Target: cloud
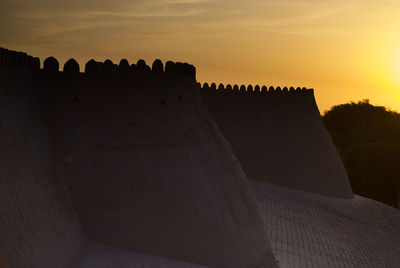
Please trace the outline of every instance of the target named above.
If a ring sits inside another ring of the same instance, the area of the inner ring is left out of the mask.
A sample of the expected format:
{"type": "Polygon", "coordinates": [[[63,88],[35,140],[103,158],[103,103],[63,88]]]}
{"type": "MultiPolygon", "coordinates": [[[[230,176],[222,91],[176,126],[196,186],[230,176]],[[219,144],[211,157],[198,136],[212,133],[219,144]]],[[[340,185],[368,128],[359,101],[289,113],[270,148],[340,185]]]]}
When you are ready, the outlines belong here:
{"type": "MultiPolygon", "coordinates": [[[[168,23],[175,25],[179,23],[184,23],[186,17],[191,17],[202,14],[205,10],[199,5],[207,2],[203,0],[162,0],[152,1],[136,0],[132,1],[122,0],[111,1],[97,0],[76,1],[72,0],[66,1],[54,1],[44,0],[34,1],[30,0],[26,1],[18,0],[3,0],[0,5],[0,24],[2,25],[0,29],[0,42],[10,41],[14,41],[23,39],[27,42],[43,37],[47,38],[52,35],[69,34],[73,33],[78,34],[85,30],[102,30],[104,36],[115,34],[111,31],[120,31],[128,28],[141,30],[137,26],[143,27],[150,32],[158,32],[157,27],[165,29],[165,24],[168,23]],[[155,25],[158,21],[159,25],[155,25]]],[[[132,35],[132,30],[128,32],[132,35]]]]}
{"type": "Polygon", "coordinates": [[[50,41],[52,37],[60,39],[64,35],[70,39],[76,38],[85,39],[81,34],[87,34],[91,31],[101,35],[95,39],[113,36],[121,38],[134,35],[141,37],[164,37],[197,39],[202,38],[227,38],[234,39],[249,35],[274,33],[303,35],[333,33],[343,34],[349,30],[348,24],[357,23],[362,24],[364,13],[360,12],[367,9],[370,13],[380,8],[391,7],[394,11],[400,4],[393,0],[339,0],[325,1],[305,0],[301,1],[283,0],[154,0],[87,0],[83,1],[73,0],[1,0],[0,5],[0,42],[19,42],[23,43],[36,42],[42,38],[50,41]],[[354,14],[358,14],[357,21],[354,14]]]}

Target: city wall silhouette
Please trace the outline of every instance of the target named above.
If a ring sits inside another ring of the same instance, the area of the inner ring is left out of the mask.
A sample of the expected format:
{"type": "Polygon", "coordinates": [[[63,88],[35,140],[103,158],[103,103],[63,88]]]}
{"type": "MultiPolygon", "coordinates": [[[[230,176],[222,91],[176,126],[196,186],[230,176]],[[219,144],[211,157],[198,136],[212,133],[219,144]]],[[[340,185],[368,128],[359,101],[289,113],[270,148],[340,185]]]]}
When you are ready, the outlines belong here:
{"type": "Polygon", "coordinates": [[[73,209],[64,175],[55,162],[51,141],[48,131],[39,109],[36,96],[32,86],[40,67],[38,59],[30,57],[25,54],[0,50],[0,164],[0,267],[71,267],[86,254],[86,237],[73,209]]]}
{"type": "Polygon", "coordinates": [[[219,84],[218,89],[214,82],[210,86],[206,83],[201,87],[205,103],[208,107],[214,119],[224,135],[228,140],[246,173],[249,178],[324,195],[343,198],[352,198],[353,194],[345,168],[333,142],[323,123],[315,101],[313,89],[288,87],[274,87],[243,85],[226,86],[219,84]]]}
{"type": "Polygon", "coordinates": [[[189,64],[167,62],[164,71],[161,61],[155,61],[151,68],[141,59],[133,66],[123,59],[118,66],[107,60],[103,63],[92,60],[85,65],[85,73],[80,73],[80,66],[72,59],[66,62],[61,73],[58,61],[51,57],[46,59],[41,70],[39,60],[26,54],[0,49],[0,62],[2,102],[9,104],[2,106],[1,156],[7,165],[0,166],[1,215],[8,215],[7,220],[0,222],[0,246],[1,258],[11,267],[27,267],[27,263],[42,267],[69,267],[85,254],[87,237],[120,248],[217,267],[276,267],[276,265],[252,189],[235,155],[205,107],[201,93],[195,79],[195,68],[189,64]],[[58,170],[59,176],[51,170],[58,170]]]}

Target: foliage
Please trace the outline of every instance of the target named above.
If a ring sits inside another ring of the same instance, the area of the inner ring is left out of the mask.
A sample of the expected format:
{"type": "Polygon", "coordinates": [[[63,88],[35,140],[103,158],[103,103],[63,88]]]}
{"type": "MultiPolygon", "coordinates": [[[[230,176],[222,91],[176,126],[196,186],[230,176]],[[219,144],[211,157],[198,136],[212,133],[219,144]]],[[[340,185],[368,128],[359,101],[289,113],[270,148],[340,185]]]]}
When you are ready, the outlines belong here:
{"type": "Polygon", "coordinates": [[[338,105],[333,107],[323,115],[323,120],[334,141],[346,167],[352,187],[355,193],[361,195],[386,203],[393,206],[397,206],[397,192],[400,188],[400,114],[389,110],[382,106],[372,106],[367,99],[356,103],[352,102],[347,104],[338,105]]]}

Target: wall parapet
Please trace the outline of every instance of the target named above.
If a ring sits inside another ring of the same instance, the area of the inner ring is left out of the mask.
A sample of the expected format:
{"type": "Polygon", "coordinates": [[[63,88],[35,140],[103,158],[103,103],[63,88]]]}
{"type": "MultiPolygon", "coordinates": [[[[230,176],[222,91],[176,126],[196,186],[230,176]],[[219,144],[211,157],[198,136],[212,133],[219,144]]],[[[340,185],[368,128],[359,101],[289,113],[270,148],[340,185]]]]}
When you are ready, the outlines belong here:
{"type": "MultiPolygon", "coordinates": [[[[132,74],[140,74],[151,73],[159,75],[179,75],[189,77],[194,80],[196,79],[196,69],[193,65],[186,63],[168,61],[166,64],[164,70],[164,65],[160,59],[156,59],[153,63],[151,67],[142,59],[139,59],[136,63],[130,65],[128,59],[122,59],[118,65],[113,63],[112,61],[108,59],[103,62],[99,62],[91,58],[85,65],[84,74],[89,75],[97,75],[101,74],[102,76],[106,75],[119,74],[127,75],[132,74]]],[[[73,66],[74,71],[79,70],[79,66],[74,59],[70,59],[65,63],[64,68],[64,72],[68,70],[69,72],[71,69],[71,62],[73,62],[74,68],[73,66]]],[[[46,61],[51,58],[51,57],[46,59],[46,61]]]]}
{"type": "Polygon", "coordinates": [[[81,73],[79,64],[74,58],[70,58],[63,66],[62,70],[60,70],[60,65],[58,60],[54,57],[48,57],[44,60],[42,70],[40,66],[40,59],[29,55],[23,52],[14,51],[3,48],[0,48],[0,66],[5,66],[9,67],[36,70],[41,70],[49,74],[60,73],[89,75],[90,76],[97,75],[106,76],[116,74],[128,75],[133,74],[140,74],[151,73],[159,75],[176,75],[190,78],[196,81],[196,68],[192,65],[187,63],[167,61],[164,70],[164,65],[161,60],[157,59],[153,62],[152,66],[147,65],[143,59],[139,59],[136,63],[130,65],[127,59],[122,59],[118,64],[114,64],[111,60],[107,59],[103,62],[99,62],[93,59],[89,60],[85,65],[83,72],[81,73]]]}
{"type": "MultiPolygon", "coordinates": [[[[187,63],[167,61],[164,66],[162,60],[156,59],[150,67],[143,59],[139,59],[135,64],[129,64],[128,59],[122,59],[117,65],[108,59],[103,62],[99,62],[92,59],[87,62],[82,73],[81,73],[79,64],[76,60],[72,58],[65,62],[61,72],[59,61],[54,57],[49,57],[44,60],[43,65],[43,69],[40,69],[40,59],[26,54],[27,53],[9,50],[4,48],[0,48],[0,66],[6,66],[34,70],[41,70],[49,74],[59,73],[72,74],[79,74],[87,76],[98,76],[105,77],[116,74],[126,76],[138,74],[174,75],[188,77],[196,81],[196,67],[187,63]]],[[[246,95],[314,95],[313,88],[297,87],[280,87],[253,85],[245,85],[229,84],[225,85],[221,83],[210,83],[212,84],[205,83],[202,85],[198,82],[198,86],[204,91],[219,93],[238,93],[246,95]]]]}
{"type": "Polygon", "coordinates": [[[264,85],[263,86],[257,85],[254,86],[250,84],[246,86],[245,84],[240,85],[234,84],[235,85],[227,84],[225,87],[221,82],[216,88],[216,83],[211,83],[211,87],[207,82],[202,85],[199,82],[198,85],[203,91],[217,93],[215,94],[226,93],[243,93],[247,95],[307,95],[314,95],[314,88],[298,87],[286,87],[281,88],[280,86],[275,87],[271,86],[268,87],[264,85]]]}

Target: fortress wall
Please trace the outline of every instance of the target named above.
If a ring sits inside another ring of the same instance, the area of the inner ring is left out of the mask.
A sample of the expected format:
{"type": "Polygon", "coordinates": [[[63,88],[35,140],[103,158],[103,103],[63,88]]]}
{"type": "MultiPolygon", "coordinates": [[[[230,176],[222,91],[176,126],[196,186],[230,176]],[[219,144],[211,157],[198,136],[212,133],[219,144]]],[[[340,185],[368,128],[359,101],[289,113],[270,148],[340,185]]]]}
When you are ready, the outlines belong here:
{"type": "Polygon", "coordinates": [[[245,86],[221,86],[216,90],[206,84],[201,88],[205,102],[218,125],[234,150],[248,177],[254,179],[330,196],[344,198],[352,198],[352,192],[344,166],[328,133],[323,124],[317,107],[312,89],[298,88],[269,88],[256,86],[247,91],[245,86]]]}
{"type": "Polygon", "coordinates": [[[68,190],[68,186],[60,169],[53,159],[53,150],[45,124],[40,115],[33,85],[39,69],[38,60],[26,54],[0,49],[0,199],[0,267],[20,268],[33,267],[49,268],[60,267],[73,267],[86,252],[86,240],[72,207],[68,190]]]}
{"type": "Polygon", "coordinates": [[[39,85],[44,115],[50,127],[56,150],[56,160],[63,166],[71,185],[72,197],[78,215],[86,231],[91,238],[120,248],[217,267],[276,267],[252,190],[239,163],[205,107],[200,91],[196,84],[194,67],[187,64],[167,62],[164,72],[161,62],[155,62],[151,68],[141,61],[131,65],[125,60],[118,66],[110,62],[99,63],[93,60],[86,64],[84,73],[75,73],[72,79],[70,73],[47,70],[42,70],[39,85]]]}

